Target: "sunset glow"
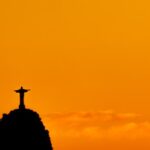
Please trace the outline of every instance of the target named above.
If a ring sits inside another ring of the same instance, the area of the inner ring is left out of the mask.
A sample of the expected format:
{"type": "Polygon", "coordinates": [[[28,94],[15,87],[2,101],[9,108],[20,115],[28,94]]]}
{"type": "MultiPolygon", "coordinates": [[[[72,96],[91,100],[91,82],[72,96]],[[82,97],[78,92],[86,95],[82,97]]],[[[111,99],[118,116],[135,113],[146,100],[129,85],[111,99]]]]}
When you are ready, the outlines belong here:
{"type": "Polygon", "coordinates": [[[53,1],[47,0],[28,0],[24,1],[14,0],[6,0],[0,2],[0,64],[1,71],[0,76],[0,114],[7,113],[13,109],[18,108],[19,102],[19,96],[13,91],[21,86],[32,90],[26,94],[25,101],[27,107],[33,109],[39,113],[46,126],[50,132],[54,150],[101,150],[137,150],[149,150],[150,148],[150,85],[150,19],[150,2],[147,0],[113,0],[115,1],[108,0],[104,1],[96,0],[57,0],[53,1]]]}

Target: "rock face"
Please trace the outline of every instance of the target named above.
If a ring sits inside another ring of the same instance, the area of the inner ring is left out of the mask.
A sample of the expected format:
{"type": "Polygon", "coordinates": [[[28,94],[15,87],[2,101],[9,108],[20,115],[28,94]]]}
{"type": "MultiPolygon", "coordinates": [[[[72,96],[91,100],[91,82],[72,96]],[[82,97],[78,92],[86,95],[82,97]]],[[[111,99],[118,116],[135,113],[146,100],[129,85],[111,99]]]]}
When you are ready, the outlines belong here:
{"type": "Polygon", "coordinates": [[[0,150],[52,150],[52,147],[48,131],[46,130],[38,114],[35,112],[29,109],[18,109],[11,111],[7,116],[5,113],[0,121],[0,150]]]}

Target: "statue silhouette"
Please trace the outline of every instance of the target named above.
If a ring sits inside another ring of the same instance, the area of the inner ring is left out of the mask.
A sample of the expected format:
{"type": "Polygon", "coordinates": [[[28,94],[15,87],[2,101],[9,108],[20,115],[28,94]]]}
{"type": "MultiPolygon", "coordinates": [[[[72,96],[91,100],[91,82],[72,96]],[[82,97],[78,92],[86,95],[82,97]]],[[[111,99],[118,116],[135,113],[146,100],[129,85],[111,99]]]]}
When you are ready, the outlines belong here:
{"type": "Polygon", "coordinates": [[[49,135],[49,133],[45,128],[38,114],[38,113],[35,112],[29,109],[26,109],[24,103],[24,93],[28,91],[29,90],[26,90],[21,87],[21,89],[15,91],[18,93],[20,93],[20,102],[19,109],[16,109],[12,111],[8,114],[4,114],[1,120],[0,121],[0,150],[46,150],[52,150],[52,146],[51,141],[49,135]]]}
{"type": "Polygon", "coordinates": [[[30,90],[25,89],[24,90],[22,86],[19,90],[15,90],[15,92],[20,94],[20,103],[19,108],[21,109],[25,109],[24,98],[24,93],[28,92],[30,90]]]}

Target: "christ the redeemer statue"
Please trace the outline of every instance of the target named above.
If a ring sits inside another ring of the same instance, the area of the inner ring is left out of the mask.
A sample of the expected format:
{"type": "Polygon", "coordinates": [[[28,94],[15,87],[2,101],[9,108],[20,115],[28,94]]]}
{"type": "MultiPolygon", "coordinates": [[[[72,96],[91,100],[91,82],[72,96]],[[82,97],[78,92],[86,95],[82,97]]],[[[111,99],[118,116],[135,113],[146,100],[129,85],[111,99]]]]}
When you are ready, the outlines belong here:
{"type": "Polygon", "coordinates": [[[23,87],[19,88],[21,89],[15,90],[15,92],[20,94],[20,102],[19,109],[25,109],[24,98],[24,94],[30,90],[24,89],[23,87]]]}

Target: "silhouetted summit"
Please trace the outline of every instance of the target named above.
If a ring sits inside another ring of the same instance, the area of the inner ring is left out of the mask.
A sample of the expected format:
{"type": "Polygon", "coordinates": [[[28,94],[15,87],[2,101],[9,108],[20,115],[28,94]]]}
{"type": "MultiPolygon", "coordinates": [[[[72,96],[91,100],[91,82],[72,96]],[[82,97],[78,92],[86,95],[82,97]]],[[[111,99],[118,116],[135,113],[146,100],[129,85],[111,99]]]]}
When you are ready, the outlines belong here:
{"type": "Polygon", "coordinates": [[[52,150],[51,139],[50,141],[49,133],[45,128],[38,114],[38,113],[35,112],[29,109],[27,109],[23,106],[24,104],[22,103],[19,108],[12,111],[8,114],[4,114],[1,120],[0,121],[0,150],[12,150],[10,149],[17,150],[52,150]]]}

